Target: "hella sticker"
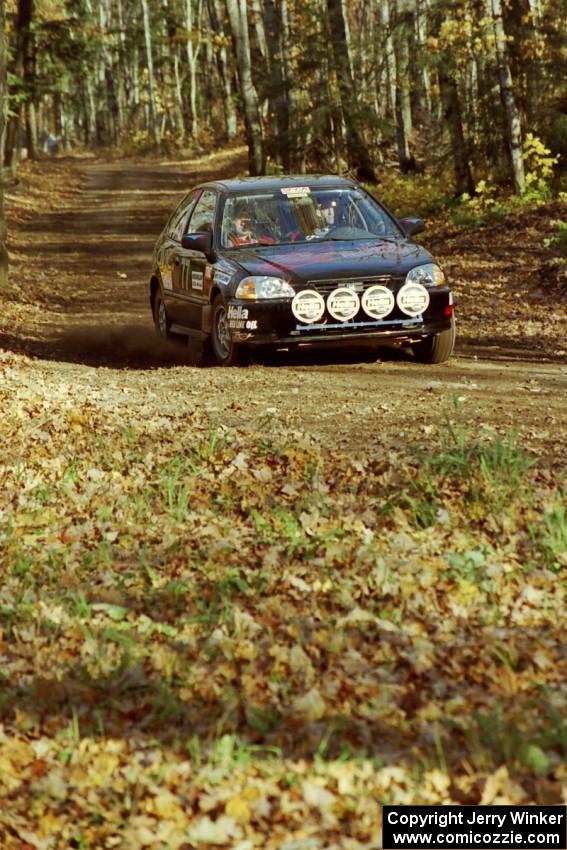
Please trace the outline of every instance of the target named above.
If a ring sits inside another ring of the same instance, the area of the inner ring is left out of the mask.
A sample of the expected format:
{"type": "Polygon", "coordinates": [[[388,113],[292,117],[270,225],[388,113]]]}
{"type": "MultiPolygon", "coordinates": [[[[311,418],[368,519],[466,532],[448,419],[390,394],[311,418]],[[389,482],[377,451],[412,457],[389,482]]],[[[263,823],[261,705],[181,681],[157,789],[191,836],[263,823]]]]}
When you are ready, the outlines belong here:
{"type": "Polygon", "coordinates": [[[380,285],[374,285],[365,291],[362,297],[362,306],[366,314],[371,317],[379,320],[384,318],[393,310],[395,303],[395,299],[393,293],[387,287],[380,285]]]}
{"type": "Polygon", "coordinates": [[[293,314],[297,320],[307,324],[317,322],[321,319],[325,311],[325,304],[324,300],[320,294],[314,290],[303,290],[294,296],[291,306],[293,314]]]}
{"type": "Polygon", "coordinates": [[[403,313],[411,317],[416,317],[422,314],[428,308],[430,301],[429,293],[425,287],[420,284],[414,283],[406,283],[399,291],[396,298],[398,306],[403,313]]]}
{"type": "Polygon", "coordinates": [[[360,308],[360,299],[355,291],[346,287],[341,287],[330,293],[327,299],[327,308],[332,317],[339,321],[349,321],[357,314],[360,308]]]}

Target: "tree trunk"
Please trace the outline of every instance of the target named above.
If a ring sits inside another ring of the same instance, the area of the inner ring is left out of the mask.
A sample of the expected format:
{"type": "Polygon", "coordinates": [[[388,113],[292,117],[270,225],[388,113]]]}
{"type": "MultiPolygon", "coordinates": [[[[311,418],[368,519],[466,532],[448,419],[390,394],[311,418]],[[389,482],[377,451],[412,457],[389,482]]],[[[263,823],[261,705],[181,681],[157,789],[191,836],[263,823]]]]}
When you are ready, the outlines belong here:
{"type": "Polygon", "coordinates": [[[265,31],[270,57],[270,77],[269,116],[270,122],[275,128],[275,137],[272,143],[270,152],[287,173],[290,169],[290,145],[291,147],[288,101],[285,90],[282,50],[282,27],[281,18],[274,0],[264,0],[265,16],[265,31]]]}
{"type": "Polygon", "coordinates": [[[498,76],[501,96],[505,112],[507,139],[516,194],[523,194],[525,190],[525,175],[522,155],[521,128],[521,121],[514,94],[513,80],[508,60],[506,41],[503,23],[501,0],[491,0],[493,26],[494,28],[498,76]]]}
{"type": "Polygon", "coordinates": [[[260,0],[252,0],[251,5],[254,31],[258,48],[266,67],[269,67],[270,63],[270,57],[269,53],[260,0]]]}
{"type": "Polygon", "coordinates": [[[347,48],[345,22],[343,12],[342,0],[327,0],[332,49],[341,105],[345,123],[346,134],[347,157],[349,166],[359,179],[371,182],[377,182],[376,174],[373,167],[368,149],[362,133],[362,121],[353,95],[354,86],[347,48]]]}
{"type": "MultiPolygon", "coordinates": [[[[6,165],[10,168],[14,177],[17,169],[17,164],[21,156],[21,144],[22,126],[28,137],[28,105],[33,93],[33,76],[31,72],[33,65],[30,61],[32,48],[31,23],[33,15],[33,0],[18,0],[18,6],[15,36],[15,48],[10,70],[15,74],[17,81],[12,88],[12,93],[16,95],[20,102],[20,106],[10,117],[6,131],[4,156],[6,165]]],[[[3,60],[6,64],[6,54],[3,60]]],[[[32,145],[35,140],[31,137],[32,145]]]]}
{"type": "Polygon", "coordinates": [[[160,141],[160,133],[157,119],[157,115],[152,47],[152,37],[150,23],[148,4],[148,0],[141,0],[143,19],[146,54],[148,74],[148,128],[150,137],[154,145],[159,147],[160,141]]]}
{"type": "MultiPolygon", "coordinates": [[[[227,141],[232,141],[237,135],[237,117],[232,88],[231,70],[229,66],[226,47],[221,43],[216,52],[216,65],[219,78],[225,118],[225,131],[227,141]]],[[[220,0],[208,0],[208,12],[212,30],[220,36],[224,38],[225,30],[223,18],[223,11],[220,4],[220,0]]]]}
{"type": "Polygon", "coordinates": [[[193,0],[186,0],[186,28],[189,36],[187,43],[187,55],[189,67],[190,79],[190,132],[193,139],[196,139],[199,131],[197,102],[197,67],[198,58],[201,46],[199,39],[199,30],[202,8],[202,0],[197,0],[197,25],[195,28],[195,18],[193,10],[193,0]],[[193,43],[196,38],[197,44],[193,43]]]}
{"type": "MultiPolygon", "coordinates": [[[[412,129],[411,94],[411,75],[408,39],[410,28],[402,17],[400,0],[392,0],[392,12],[390,17],[394,19],[395,29],[393,38],[394,46],[396,73],[396,136],[399,162],[401,173],[407,173],[416,170],[416,163],[411,151],[410,140],[412,129]]],[[[409,11],[403,14],[409,18],[409,11]]]]}
{"type": "Polygon", "coordinates": [[[444,118],[450,134],[452,155],[455,175],[455,195],[459,196],[466,193],[472,196],[475,190],[475,186],[471,171],[468,153],[468,145],[466,141],[463,127],[457,82],[455,78],[455,73],[447,73],[444,63],[441,63],[439,70],[439,81],[444,112],[444,118]]]}
{"type": "Polygon", "coordinates": [[[541,19],[541,5],[540,0],[527,0],[528,13],[525,17],[530,38],[533,44],[534,57],[527,64],[526,70],[527,78],[527,95],[526,112],[528,125],[533,126],[538,123],[542,115],[540,95],[544,76],[542,65],[542,56],[545,49],[540,29],[541,19]]]}
{"type": "Polygon", "coordinates": [[[24,109],[25,119],[25,134],[28,157],[34,159],[37,155],[36,94],[35,44],[31,26],[34,10],[34,0],[20,0],[18,25],[22,32],[22,44],[23,78],[25,97],[25,105],[24,109]]]}
{"type": "MultiPolygon", "coordinates": [[[[476,192],[470,164],[470,147],[465,132],[463,120],[463,105],[459,90],[457,65],[451,51],[447,48],[439,57],[437,71],[443,123],[447,128],[449,133],[455,180],[455,197],[466,193],[472,196],[476,192]]],[[[439,32],[444,18],[450,9],[450,0],[447,0],[447,5],[438,6],[432,18],[432,24],[434,31],[439,32]]]]}
{"type": "Polygon", "coordinates": [[[183,142],[185,133],[184,128],[181,89],[178,66],[178,58],[175,39],[176,33],[174,4],[169,0],[162,0],[162,13],[164,24],[164,30],[162,64],[163,84],[168,96],[168,104],[170,108],[165,110],[168,116],[173,136],[177,142],[183,142]]]}
{"type": "Polygon", "coordinates": [[[116,83],[109,38],[112,28],[112,10],[109,0],[99,0],[99,24],[102,35],[100,60],[99,79],[100,83],[99,102],[100,115],[99,120],[102,131],[102,141],[116,143],[118,130],[118,104],[116,94],[116,83]]]}
{"type": "MultiPolygon", "coordinates": [[[[428,4],[427,0],[417,0],[415,19],[415,28],[419,55],[423,52],[426,39],[426,19],[428,10],[427,6],[428,4]]],[[[421,69],[421,80],[423,91],[423,96],[428,117],[431,117],[431,83],[428,68],[424,62],[421,69]]]]}
{"type": "Polygon", "coordinates": [[[385,62],[387,74],[387,84],[389,112],[392,118],[395,119],[396,111],[396,65],[394,45],[393,27],[390,14],[390,4],[387,0],[380,5],[381,24],[386,34],[385,51],[385,62]]]}
{"type": "Polygon", "coordinates": [[[3,185],[4,181],[3,154],[3,148],[7,97],[6,84],[6,51],[5,20],[5,0],[0,0],[0,151],[2,155],[0,159],[0,292],[6,287],[8,280],[8,257],[6,243],[7,237],[4,204],[4,194],[3,185]]]}
{"type": "Polygon", "coordinates": [[[507,45],[512,75],[515,82],[515,88],[518,93],[518,107],[526,126],[536,131],[544,115],[541,110],[541,94],[546,84],[542,70],[541,60],[545,48],[541,41],[540,28],[541,5],[531,0],[515,0],[503,7],[503,21],[505,32],[509,39],[507,45]]]}
{"type": "Polygon", "coordinates": [[[254,176],[264,174],[266,165],[264,143],[260,115],[258,96],[252,77],[252,72],[246,0],[226,0],[229,19],[234,44],[241,94],[244,107],[246,134],[249,153],[249,173],[254,176]]]}
{"type": "Polygon", "coordinates": [[[284,95],[290,145],[290,160],[289,165],[291,170],[297,170],[303,173],[305,166],[305,151],[298,133],[297,99],[296,95],[290,46],[291,39],[290,34],[290,26],[288,6],[287,0],[279,0],[281,27],[281,49],[284,89],[284,95]]]}
{"type": "Polygon", "coordinates": [[[128,75],[128,69],[126,59],[127,53],[122,0],[117,0],[117,13],[118,35],[116,46],[116,53],[118,73],[117,76],[117,135],[120,137],[125,128],[126,114],[126,90],[128,75]]]}

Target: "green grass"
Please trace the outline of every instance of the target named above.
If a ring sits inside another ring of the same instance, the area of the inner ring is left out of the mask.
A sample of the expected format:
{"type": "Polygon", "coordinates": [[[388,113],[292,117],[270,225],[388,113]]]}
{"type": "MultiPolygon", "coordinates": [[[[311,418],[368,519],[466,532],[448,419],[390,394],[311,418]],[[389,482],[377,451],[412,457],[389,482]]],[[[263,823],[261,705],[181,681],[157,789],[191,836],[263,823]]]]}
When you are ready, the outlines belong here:
{"type": "Polygon", "coordinates": [[[477,770],[492,771],[504,763],[512,771],[549,775],[567,756],[567,727],[563,715],[542,698],[538,697],[527,704],[521,713],[510,706],[496,705],[490,712],[476,712],[470,720],[451,724],[450,738],[455,729],[462,735],[464,753],[477,770]]]}
{"type": "Polygon", "coordinates": [[[529,529],[536,553],[543,564],[554,571],[567,567],[567,514],[565,506],[567,495],[562,493],[562,500],[556,504],[544,509],[541,522],[537,524],[531,523],[529,529]]]}

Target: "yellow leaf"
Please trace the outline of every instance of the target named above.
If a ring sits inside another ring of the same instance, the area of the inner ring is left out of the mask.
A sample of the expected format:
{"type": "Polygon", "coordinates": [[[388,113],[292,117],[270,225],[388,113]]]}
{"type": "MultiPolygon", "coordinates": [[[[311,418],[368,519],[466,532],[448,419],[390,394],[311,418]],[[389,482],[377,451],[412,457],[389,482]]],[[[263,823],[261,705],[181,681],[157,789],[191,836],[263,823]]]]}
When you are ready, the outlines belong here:
{"type": "Polygon", "coordinates": [[[326,704],[317,688],[313,688],[307,693],[301,697],[296,698],[293,703],[294,710],[299,714],[303,715],[304,719],[310,722],[314,722],[320,720],[324,717],[326,710],[326,704]]]}
{"type": "Polygon", "coordinates": [[[251,812],[248,800],[247,800],[242,796],[236,796],[229,800],[226,806],[226,814],[233,818],[238,824],[247,824],[251,819],[251,812]]]}
{"type": "Polygon", "coordinates": [[[234,819],[228,816],[223,816],[214,821],[207,816],[200,819],[189,831],[188,837],[191,842],[209,844],[226,844],[230,842],[231,838],[239,837],[241,833],[234,819]]]}
{"type": "Polygon", "coordinates": [[[42,835],[49,836],[55,835],[60,830],[60,819],[51,812],[48,812],[40,818],[39,823],[40,832],[42,835]]]}
{"type": "Polygon", "coordinates": [[[152,805],[147,807],[152,809],[160,818],[171,820],[184,821],[185,815],[178,799],[174,794],[165,791],[160,793],[151,801],[152,805]]]}

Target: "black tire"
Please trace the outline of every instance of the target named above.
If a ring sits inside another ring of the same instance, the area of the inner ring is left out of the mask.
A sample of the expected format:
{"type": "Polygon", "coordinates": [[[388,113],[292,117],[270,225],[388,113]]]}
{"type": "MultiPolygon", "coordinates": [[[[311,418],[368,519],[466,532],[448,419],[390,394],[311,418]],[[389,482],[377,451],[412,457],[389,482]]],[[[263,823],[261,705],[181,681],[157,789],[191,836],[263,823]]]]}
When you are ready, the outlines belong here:
{"type": "Polygon", "coordinates": [[[155,295],[154,304],[154,325],[157,335],[164,340],[171,340],[173,336],[170,331],[171,322],[168,317],[164,300],[160,291],[158,290],[155,295]]]}
{"type": "Polygon", "coordinates": [[[446,362],[451,356],[454,349],[456,333],[455,321],[452,317],[450,328],[412,345],[415,360],[422,363],[433,364],[438,364],[446,362]]]}
{"type": "Polygon", "coordinates": [[[246,357],[245,351],[240,347],[234,343],[228,321],[228,310],[225,302],[221,295],[217,295],[213,303],[212,317],[211,346],[213,355],[217,363],[222,366],[228,366],[245,365],[246,357]]]}

